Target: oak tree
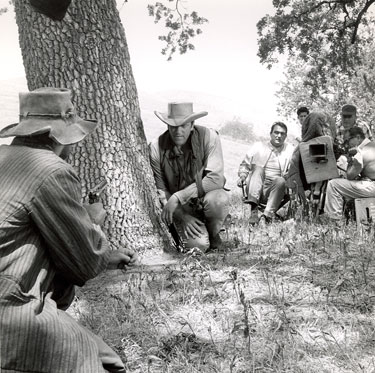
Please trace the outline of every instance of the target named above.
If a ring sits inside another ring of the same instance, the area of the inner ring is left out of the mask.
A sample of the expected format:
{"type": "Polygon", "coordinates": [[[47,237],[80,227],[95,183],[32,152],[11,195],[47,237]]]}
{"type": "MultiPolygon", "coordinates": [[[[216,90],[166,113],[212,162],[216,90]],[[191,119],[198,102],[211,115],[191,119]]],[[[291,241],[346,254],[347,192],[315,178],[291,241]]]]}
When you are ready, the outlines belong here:
{"type": "Polygon", "coordinates": [[[314,82],[312,89],[324,85],[327,78],[334,78],[342,73],[350,77],[355,67],[361,62],[362,53],[361,44],[371,42],[371,38],[368,32],[369,28],[374,27],[374,16],[370,9],[375,2],[375,0],[273,0],[275,15],[266,15],[257,24],[259,38],[258,43],[259,47],[258,54],[260,61],[270,67],[277,62],[280,54],[296,57],[300,60],[313,66],[307,73],[306,78],[314,82]]]}
{"type": "Polygon", "coordinates": [[[30,90],[43,86],[67,87],[73,91],[73,101],[80,116],[97,119],[100,124],[98,130],[84,141],[76,145],[76,149],[70,160],[81,178],[84,195],[87,195],[88,190],[105,178],[108,183],[103,199],[108,215],[105,224],[105,230],[113,248],[129,245],[141,248],[163,247],[170,248],[170,237],[160,219],[160,210],[152,173],[149,162],[149,154],[141,118],[137,90],[133,75],[124,29],[120,19],[115,0],[102,0],[72,1],[64,18],[60,21],[56,21],[36,11],[24,0],[14,0],[16,19],[19,31],[19,38],[28,86],[30,90]]]}

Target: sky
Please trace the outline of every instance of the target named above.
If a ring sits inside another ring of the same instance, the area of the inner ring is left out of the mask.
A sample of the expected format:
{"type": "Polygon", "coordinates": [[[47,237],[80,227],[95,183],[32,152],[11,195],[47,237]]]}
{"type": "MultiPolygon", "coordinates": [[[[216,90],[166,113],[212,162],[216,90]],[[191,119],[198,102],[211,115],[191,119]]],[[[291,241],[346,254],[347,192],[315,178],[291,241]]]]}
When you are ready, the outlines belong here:
{"type": "MultiPolygon", "coordinates": [[[[260,64],[257,54],[257,34],[256,23],[262,17],[273,12],[272,0],[183,0],[182,5],[190,12],[194,10],[210,21],[202,26],[203,33],[194,39],[195,50],[183,55],[175,55],[171,61],[161,54],[163,43],[157,39],[163,31],[163,26],[153,23],[153,18],[148,16],[147,4],[157,2],[153,0],[118,0],[118,7],[125,30],[134,74],[138,90],[156,94],[161,91],[168,90],[196,91],[219,96],[237,103],[235,110],[238,117],[260,126],[269,126],[275,121],[280,119],[276,113],[277,100],[274,94],[278,88],[277,83],[282,77],[282,66],[276,66],[270,70],[260,64]]],[[[18,43],[18,33],[13,11],[10,11],[0,17],[0,81],[25,75],[18,43]]],[[[8,0],[0,0],[0,7],[8,5],[8,0]]]]}

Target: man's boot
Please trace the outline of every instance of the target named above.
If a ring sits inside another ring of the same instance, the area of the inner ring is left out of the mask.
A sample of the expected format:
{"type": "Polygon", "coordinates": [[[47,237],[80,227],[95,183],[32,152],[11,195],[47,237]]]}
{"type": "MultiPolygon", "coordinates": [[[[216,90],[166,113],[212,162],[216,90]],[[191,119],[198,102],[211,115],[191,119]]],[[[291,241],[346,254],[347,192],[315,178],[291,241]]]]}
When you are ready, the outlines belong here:
{"type": "Polygon", "coordinates": [[[251,209],[251,214],[249,220],[249,224],[253,225],[257,224],[259,220],[258,213],[258,206],[256,204],[252,203],[250,203],[251,209]]]}
{"type": "Polygon", "coordinates": [[[222,247],[222,240],[219,233],[217,233],[216,236],[212,237],[210,235],[210,245],[208,249],[207,248],[206,253],[214,251],[219,251],[222,247]]]}

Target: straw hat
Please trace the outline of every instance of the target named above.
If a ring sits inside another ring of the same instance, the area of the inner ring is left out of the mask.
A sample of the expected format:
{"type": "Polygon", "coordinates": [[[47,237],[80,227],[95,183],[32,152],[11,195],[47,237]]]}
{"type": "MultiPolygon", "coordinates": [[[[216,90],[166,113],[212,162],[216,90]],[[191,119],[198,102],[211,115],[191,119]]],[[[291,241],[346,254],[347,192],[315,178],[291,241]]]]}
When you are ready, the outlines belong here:
{"type": "Polygon", "coordinates": [[[180,103],[176,102],[171,102],[173,103],[168,103],[168,113],[162,113],[155,111],[154,112],[157,117],[165,123],[171,126],[180,126],[193,121],[197,119],[207,115],[209,113],[205,111],[194,113],[193,108],[193,104],[190,102],[184,102],[180,103]]]}
{"type": "Polygon", "coordinates": [[[84,137],[93,132],[97,125],[97,121],[81,119],[76,113],[73,105],[71,101],[71,90],[64,88],[43,87],[30,92],[23,93],[19,93],[19,98],[20,116],[19,123],[12,124],[4,128],[0,132],[0,138],[15,136],[29,136],[38,135],[44,133],[49,133],[49,137],[61,145],[73,144],[81,141],[84,137]]]}

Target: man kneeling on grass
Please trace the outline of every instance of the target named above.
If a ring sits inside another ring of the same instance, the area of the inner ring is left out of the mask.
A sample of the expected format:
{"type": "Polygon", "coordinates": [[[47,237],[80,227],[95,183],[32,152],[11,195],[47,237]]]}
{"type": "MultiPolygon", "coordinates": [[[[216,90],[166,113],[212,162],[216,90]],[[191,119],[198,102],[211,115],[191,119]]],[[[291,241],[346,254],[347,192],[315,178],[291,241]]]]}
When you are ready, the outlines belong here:
{"type": "Polygon", "coordinates": [[[294,148],[291,144],[285,143],[287,135],[287,126],[281,122],[277,122],[272,125],[270,133],[270,142],[265,144],[260,142],[253,144],[240,165],[238,173],[240,179],[240,183],[247,185],[247,201],[251,206],[251,215],[249,223],[254,224],[258,223],[258,204],[263,202],[266,206],[261,218],[265,222],[270,222],[274,216],[286,194],[286,188],[284,176],[287,171],[294,148]]]}
{"type": "Polygon", "coordinates": [[[355,156],[348,156],[347,179],[341,178],[333,179],[328,182],[326,194],[325,211],[324,215],[333,220],[341,220],[344,200],[359,198],[375,197],[375,142],[368,139],[361,128],[355,126],[349,130],[348,139],[349,152],[355,156]]]}
{"type": "Polygon", "coordinates": [[[76,373],[125,372],[125,368],[119,356],[100,338],[79,324],[64,311],[74,299],[74,285],[80,286],[104,270],[135,264],[136,254],[130,249],[109,250],[109,244],[100,226],[107,214],[100,203],[84,206],[81,202],[81,183],[72,166],[64,161],[70,150],[70,145],[77,143],[95,130],[97,122],[80,119],[76,114],[70,99],[70,90],[60,88],[41,88],[34,91],[20,94],[20,122],[6,127],[0,131],[0,138],[16,136],[10,145],[0,145],[0,372],[72,372],[76,373]]]}
{"type": "Polygon", "coordinates": [[[168,125],[168,130],[150,143],[150,160],[163,209],[161,218],[169,226],[174,222],[185,244],[185,248],[197,247],[204,251],[219,249],[221,245],[220,231],[228,212],[229,199],[224,187],[225,183],[223,157],[220,139],[216,131],[195,124],[195,120],[207,115],[207,111],[194,113],[192,103],[168,103],[168,113],[160,113],[155,111],[155,115],[161,120],[168,125]]]}

